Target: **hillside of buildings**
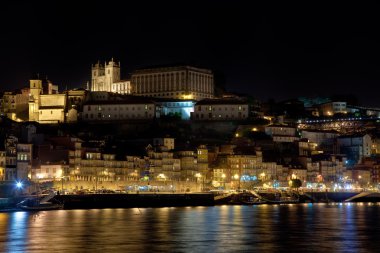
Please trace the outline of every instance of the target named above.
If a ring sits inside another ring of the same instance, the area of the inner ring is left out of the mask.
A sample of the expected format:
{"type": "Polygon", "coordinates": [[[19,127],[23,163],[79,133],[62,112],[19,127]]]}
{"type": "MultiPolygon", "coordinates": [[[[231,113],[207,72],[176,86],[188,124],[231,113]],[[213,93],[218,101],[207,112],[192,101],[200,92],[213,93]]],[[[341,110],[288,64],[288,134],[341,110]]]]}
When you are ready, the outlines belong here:
{"type": "Polygon", "coordinates": [[[176,182],[179,190],[186,188],[179,182],[201,183],[204,189],[287,186],[289,179],[299,178],[305,187],[325,187],[334,188],[357,187],[379,187],[380,162],[380,133],[379,129],[380,109],[362,106],[352,97],[334,95],[330,97],[290,99],[278,102],[272,101],[262,102],[250,96],[231,93],[215,88],[213,71],[190,66],[154,67],[134,71],[129,80],[120,80],[120,64],[113,61],[103,64],[97,63],[91,67],[91,82],[86,89],[80,88],[60,91],[59,86],[35,76],[29,82],[29,86],[20,90],[2,92],[0,102],[0,181],[65,182],[72,188],[78,187],[93,188],[100,182],[115,186],[149,183],[163,186],[167,181],[176,182]]]}

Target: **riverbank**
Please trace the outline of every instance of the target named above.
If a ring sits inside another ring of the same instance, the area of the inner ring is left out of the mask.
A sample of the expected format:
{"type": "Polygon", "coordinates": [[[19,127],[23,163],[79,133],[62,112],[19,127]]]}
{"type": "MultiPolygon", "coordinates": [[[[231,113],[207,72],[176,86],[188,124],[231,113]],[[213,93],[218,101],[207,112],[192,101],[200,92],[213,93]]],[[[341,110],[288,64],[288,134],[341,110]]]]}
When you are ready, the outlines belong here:
{"type": "MultiPolygon", "coordinates": [[[[277,201],[278,197],[273,193],[260,193],[261,199],[251,193],[238,193],[223,195],[216,195],[212,193],[175,193],[171,192],[163,193],[164,192],[157,193],[145,192],[139,193],[136,192],[132,193],[120,193],[98,194],[85,194],[55,195],[51,202],[64,203],[64,209],[90,209],[113,208],[168,207],[197,206],[231,205],[264,204],[309,203],[319,203],[334,202],[338,203],[345,202],[380,202],[380,193],[368,192],[304,192],[298,195],[289,195],[280,197],[282,201],[277,201]],[[250,202],[247,194],[251,194],[250,196],[257,198],[257,202],[250,202]],[[239,201],[243,195],[245,201],[239,201]]],[[[16,204],[28,196],[13,198],[1,199],[0,212],[15,211],[16,204]]]]}

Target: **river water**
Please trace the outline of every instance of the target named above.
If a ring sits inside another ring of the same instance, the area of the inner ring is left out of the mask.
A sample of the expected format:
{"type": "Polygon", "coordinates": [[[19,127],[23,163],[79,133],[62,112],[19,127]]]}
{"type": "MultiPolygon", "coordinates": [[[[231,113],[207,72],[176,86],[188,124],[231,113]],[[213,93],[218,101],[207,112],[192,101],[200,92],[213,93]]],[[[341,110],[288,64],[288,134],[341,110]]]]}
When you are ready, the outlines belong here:
{"type": "Polygon", "coordinates": [[[0,252],[326,252],[380,252],[380,204],[352,203],[350,204],[304,204],[282,205],[234,206],[163,208],[70,210],[47,211],[35,213],[22,212],[0,213],[0,252]]]}

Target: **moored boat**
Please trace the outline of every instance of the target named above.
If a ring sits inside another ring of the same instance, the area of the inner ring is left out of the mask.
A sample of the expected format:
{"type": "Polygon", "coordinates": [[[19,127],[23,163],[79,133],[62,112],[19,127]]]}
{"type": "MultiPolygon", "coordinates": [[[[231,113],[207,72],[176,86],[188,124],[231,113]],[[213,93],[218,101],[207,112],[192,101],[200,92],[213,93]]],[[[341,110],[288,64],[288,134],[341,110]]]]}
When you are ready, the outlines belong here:
{"type": "Polygon", "coordinates": [[[41,199],[42,198],[36,197],[32,198],[28,198],[24,200],[17,204],[17,207],[23,210],[30,211],[39,211],[54,210],[63,209],[64,205],[62,203],[52,202],[51,200],[53,199],[54,195],[53,193],[53,195],[49,195],[41,199]]]}

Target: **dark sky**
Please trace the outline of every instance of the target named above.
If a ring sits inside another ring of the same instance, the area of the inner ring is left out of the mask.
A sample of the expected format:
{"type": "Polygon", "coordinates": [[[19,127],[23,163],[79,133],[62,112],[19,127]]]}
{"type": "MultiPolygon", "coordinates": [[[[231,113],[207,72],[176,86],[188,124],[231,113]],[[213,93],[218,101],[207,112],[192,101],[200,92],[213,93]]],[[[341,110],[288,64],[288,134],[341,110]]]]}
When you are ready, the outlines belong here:
{"type": "Polygon", "coordinates": [[[134,69],[151,65],[178,63],[190,63],[209,68],[225,76],[227,90],[248,93],[262,100],[270,98],[281,100],[293,97],[339,94],[355,94],[362,104],[379,106],[380,80],[379,6],[372,4],[353,5],[310,2],[306,5],[290,1],[280,4],[269,1],[194,1],[83,1],[32,1],[3,1],[0,10],[0,46],[0,80],[1,90],[11,89],[28,85],[29,76],[37,72],[47,76],[62,89],[82,86],[90,79],[90,65],[98,60],[104,61],[113,57],[121,62],[124,77],[134,69]]]}

